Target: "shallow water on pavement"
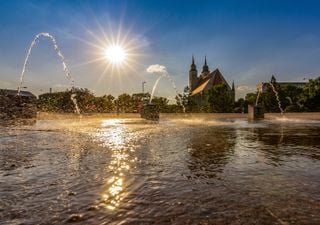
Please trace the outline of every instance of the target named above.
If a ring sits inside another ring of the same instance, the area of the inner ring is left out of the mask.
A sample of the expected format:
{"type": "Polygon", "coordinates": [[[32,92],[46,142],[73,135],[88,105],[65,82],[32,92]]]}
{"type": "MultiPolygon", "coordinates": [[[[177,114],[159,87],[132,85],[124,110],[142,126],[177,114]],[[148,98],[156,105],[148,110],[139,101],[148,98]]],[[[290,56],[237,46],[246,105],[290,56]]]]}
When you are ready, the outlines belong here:
{"type": "Polygon", "coordinates": [[[159,123],[150,122],[137,118],[84,118],[80,119],[40,120],[33,126],[0,127],[0,224],[68,224],[74,222],[78,224],[320,224],[320,121],[315,121],[287,119],[250,122],[245,119],[164,118],[159,123]]]}

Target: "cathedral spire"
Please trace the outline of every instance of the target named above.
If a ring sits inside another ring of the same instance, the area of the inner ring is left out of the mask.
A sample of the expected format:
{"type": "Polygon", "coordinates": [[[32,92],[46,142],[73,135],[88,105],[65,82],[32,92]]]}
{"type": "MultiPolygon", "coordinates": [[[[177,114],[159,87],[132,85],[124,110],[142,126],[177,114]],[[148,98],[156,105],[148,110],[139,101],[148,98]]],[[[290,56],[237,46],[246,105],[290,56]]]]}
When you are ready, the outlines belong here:
{"type": "Polygon", "coordinates": [[[196,88],[198,81],[198,74],[194,60],[194,56],[192,53],[192,63],[190,67],[189,74],[189,89],[190,93],[196,88]]]}
{"type": "Polygon", "coordinates": [[[232,83],[232,91],[235,91],[234,80],[232,83]]]}
{"type": "Polygon", "coordinates": [[[190,67],[190,71],[196,71],[196,66],[194,60],[194,56],[192,53],[192,63],[190,67]]]}
{"type": "Polygon", "coordinates": [[[207,64],[206,55],[205,57],[205,62],[203,68],[202,73],[209,73],[209,68],[207,64]]]}

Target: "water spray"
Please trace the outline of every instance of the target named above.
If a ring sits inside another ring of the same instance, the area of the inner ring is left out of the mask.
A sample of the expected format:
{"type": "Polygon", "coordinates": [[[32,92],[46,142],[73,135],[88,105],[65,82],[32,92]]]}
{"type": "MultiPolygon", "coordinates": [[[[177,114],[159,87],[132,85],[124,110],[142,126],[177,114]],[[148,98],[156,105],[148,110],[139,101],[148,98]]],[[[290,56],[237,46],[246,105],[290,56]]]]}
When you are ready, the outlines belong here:
{"type": "Polygon", "coordinates": [[[17,95],[19,96],[21,91],[21,87],[23,82],[24,75],[26,70],[33,47],[38,43],[41,37],[45,37],[52,41],[54,49],[59,57],[62,63],[65,74],[67,79],[70,80],[71,84],[71,91],[72,89],[71,99],[75,106],[75,109],[76,113],[80,114],[80,111],[75,98],[77,94],[73,93],[75,89],[75,87],[74,80],[70,73],[70,71],[65,61],[65,59],[62,53],[61,52],[59,47],[54,37],[48,33],[43,32],[36,35],[31,43],[31,44],[28,50],[27,55],[25,59],[23,67],[20,78],[20,82],[17,89],[17,95]]]}
{"type": "Polygon", "coordinates": [[[261,87],[260,84],[257,88],[258,93],[255,105],[257,106],[258,104],[259,99],[261,92],[262,94],[264,84],[266,84],[270,85],[276,97],[277,103],[278,101],[278,106],[282,115],[284,112],[284,110],[282,108],[281,102],[277,91],[276,90],[273,84],[270,81],[265,83],[263,82],[261,83],[261,87]]]}
{"type": "Polygon", "coordinates": [[[182,98],[181,100],[180,94],[178,91],[174,81],[167,71],[165,66],[160,65],[158,64],[154,64],[156,65],[152,65],[147,68],[147,72],[156,74],[160,74],[160,75],[156,81],[153,87],[151,95],[149,102],[150,103],[151,103],[154,96],[154,93],[158,84],[161,79],[161,78],[166,77],[171,82],[172,86],[174,89],[180,102],[183,109],[184,114],[185,112],[185,107],[182,103],[182,98]]]}

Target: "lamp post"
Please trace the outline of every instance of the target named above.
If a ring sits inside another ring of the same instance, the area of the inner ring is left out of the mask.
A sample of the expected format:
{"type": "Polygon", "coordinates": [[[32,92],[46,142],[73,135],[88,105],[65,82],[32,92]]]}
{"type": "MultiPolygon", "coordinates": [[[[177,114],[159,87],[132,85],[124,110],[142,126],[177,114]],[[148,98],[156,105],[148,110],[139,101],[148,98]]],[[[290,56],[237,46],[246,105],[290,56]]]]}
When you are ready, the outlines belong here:
{"type": "Polygon", "coordinates": [[[142,93],[144,96],[144,86],[146,82],[144,80],[142,83],[142,93]]]}

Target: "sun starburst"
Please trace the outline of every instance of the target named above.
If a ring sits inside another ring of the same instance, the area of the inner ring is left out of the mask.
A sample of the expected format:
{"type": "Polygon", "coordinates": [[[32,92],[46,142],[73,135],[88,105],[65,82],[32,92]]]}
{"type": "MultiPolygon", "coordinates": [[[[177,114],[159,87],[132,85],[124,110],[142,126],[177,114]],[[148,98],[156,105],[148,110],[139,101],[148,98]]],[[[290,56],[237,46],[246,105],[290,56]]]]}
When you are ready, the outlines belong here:
{"type": "Polygon", "coordinates": [[[92,88],[96,89],[102,84],[114,84],[105,86],[109,90],[124,90],[125,84],[134,82],[141,79],[141,71],[144,66],[141,59],[146,56],[144,53],[149,43],[144,37],[141,31],[137,35],[137,31],[133,32],[133,27],[125,29],[122,22],[117,25],[114,23],[107,23],[107,26],[103,26],[96,20],[98,29],[93,30],[93,29],[86,28],[89,36],[85,39],[75,35],[74,37],[87,45],[88,54],[88,58],[84,61],[72,67],[81,67],[90,65],[94,65],[94,67],[90,67],[101,75],[95,79],[95,84],[92,88]]]}
{"type": "Polygon", "coordinates": [[[121,64],[121,63],[125,62],[127,55],[126,51],[122,46],[116,45],[110,45],[105,48],[105,53],[104,51],[107,60],[109,61],[113,64],[121,64]]]}

